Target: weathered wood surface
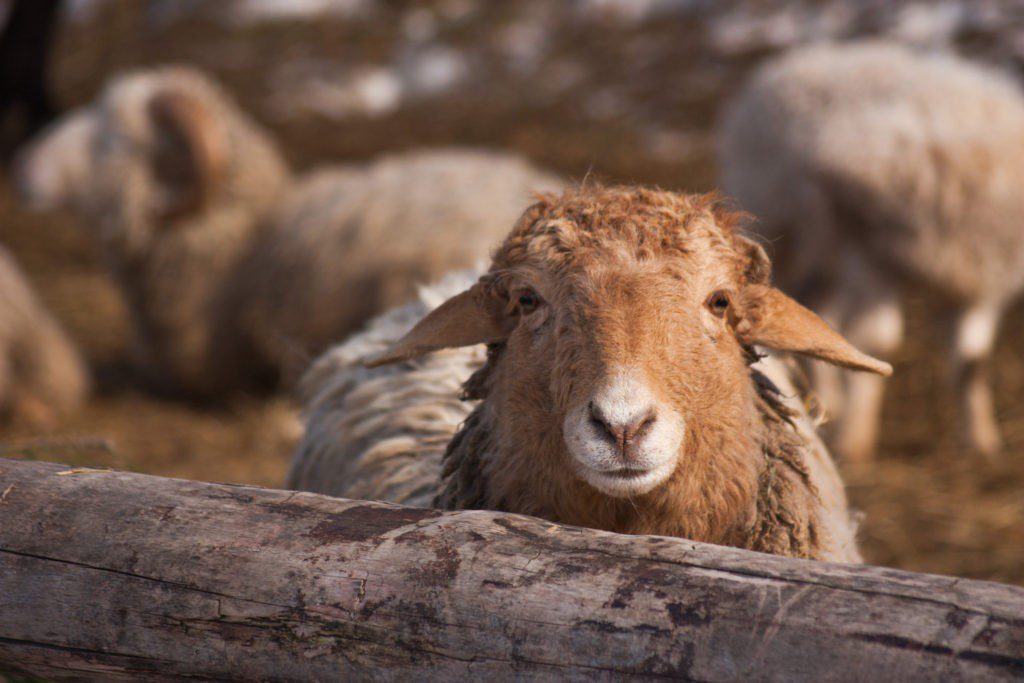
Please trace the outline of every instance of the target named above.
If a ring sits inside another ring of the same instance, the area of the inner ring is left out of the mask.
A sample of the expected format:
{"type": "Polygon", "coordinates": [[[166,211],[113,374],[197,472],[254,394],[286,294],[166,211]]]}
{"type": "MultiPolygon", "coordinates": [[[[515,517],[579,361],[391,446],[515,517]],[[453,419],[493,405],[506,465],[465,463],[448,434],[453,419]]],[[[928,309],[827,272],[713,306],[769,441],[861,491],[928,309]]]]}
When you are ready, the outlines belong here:
{"type": "Polygon", "coordinates": [[[708,680],[980,680],[1024,677],[1024,590],[1008,586],[883,569],[796,561],[674,539],[625,536],[553,525],[533,518],[485,512],[443,513],[297,493],[104,471],[58,475],[63,466],[0,459],[0,668],[52,678],[138,679],[333,680],[348,678],[402,680],[458,680],[559,677],[583,680],[637,676],[708,680]]]}

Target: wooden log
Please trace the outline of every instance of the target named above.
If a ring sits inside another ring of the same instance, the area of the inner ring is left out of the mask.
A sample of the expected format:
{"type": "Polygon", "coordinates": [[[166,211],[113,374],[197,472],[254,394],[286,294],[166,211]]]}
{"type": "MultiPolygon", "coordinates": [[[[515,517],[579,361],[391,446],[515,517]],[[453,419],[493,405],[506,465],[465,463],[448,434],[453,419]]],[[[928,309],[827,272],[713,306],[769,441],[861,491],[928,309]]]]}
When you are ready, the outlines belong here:
{"type": "Polygon", "coordinates": [[[1024,589],[1004,585],[876,568],[792,560],[676,539],[626,536],[551,524],[534,518],[481,511],[449,513],[251,487],[211,484],[108,471],[75,471],[58,465],[0,460],[0,669],[51,678],[174,680],[189,677],[241,680],[560,678],[587,680],[638,676],[706,680],[997,680],[1024,676],[1024,589]]]}

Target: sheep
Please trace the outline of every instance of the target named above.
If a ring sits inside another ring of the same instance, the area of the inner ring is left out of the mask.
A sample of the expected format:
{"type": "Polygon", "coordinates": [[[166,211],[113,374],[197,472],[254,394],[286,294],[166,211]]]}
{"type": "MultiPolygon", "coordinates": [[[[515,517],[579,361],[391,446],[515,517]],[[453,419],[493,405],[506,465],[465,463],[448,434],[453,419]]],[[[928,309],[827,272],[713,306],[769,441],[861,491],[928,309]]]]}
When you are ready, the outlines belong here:
{"type": "MultiPolygon", "coordinates": [[[[780,283],[870,354],[885,357],[900,347],[905,333],[899,288],[908,280],[926,284],[937,296],[951,318],[950,368],[972,447],[983,454],[997,453],[1001,440],[983,367],[992,350],[1001,316],[1024,285],[1024,197],[1016,183],[1024,174],[1024,158],[1015,151],[1024,138],[1024,100],[1014,82],[994,71],[952,56],[918,54],[905,47],[879,42],[799,48],[761,67],[725,111],[718,136],[722,187],[759,220],[761,236],[776,242],[791,266],[780,271],[780,283]]],[[[827,409],[838,414],[834,444],[839,455],[856,462],[871,458],[876,445],[884,387],[881,377],[855,375],[842,387],[834,373],[817,372],[814,383],[827,409]]]]}
{"type": "Polygon", "coordinates": [[[160,387],[201,397],[284,383],[298,376],[307,359],[357,328],[372,315],[409,297],[416,284],[483,257],[529,200],[530,192],[560,187],[560,181],[513,155],[464,149],[423,150],[388,156],[367,164],[323,168],[295,178],[268,134],[247,117],[216,84],[193,69],[167,67],[117,77],[94,104],[69,114],[27,152],[19,162],[18,182],[30,202],[41,207],[68,206],[81,216],[99,242],[106,262],[130,305],[143,361],[160,387]]]}
{"type": "Polygon", "coordinates": [[[83,402],[90,385],[89,374],[75,347],[55,320],[45,309],[12,256],[6,249],[0,247],[0,412],[6,420],[39,428],[52,427],[57,420],[74,412],[83,402]]]}
{"type": "Polygon", "coordinates": [[[372,319],[366,329],[331,349],[313,363],[298,386],[306,414],[302,442],[287,477],[288,488],[359,499],[374,498],[420,507],[431,507],[441,480],[441,460],[447,443],[472,411],[472,402],[460,400],[460,387],[470,375],[482,367],[486,356],[482,346],[442,350],[420,360],[414,365],[392,365],[369,369],[362,364],[386,349],[445,300],[472,286],[484,271],[458,271],[419,291],[416,300],[372,319]]]}
{"type": "Polygon", "coordinates": [[[287,479],[288,488],[449,509],[490,509],[538,516],[552,521],[625,533],[667,535],[791,556],[853,562],[860,561],[842,482],[779,359],[758,360],[755,345],[808,355],[850,368],[888,374],[891,367],[856,350],[815,315],[769,285],[771,265],[763,248],[739,232],[737,218],[711,196],[685,195],[640,188],[588,186],[542,197],[522,215],[482,276],[455,275],[422,293],[419,301],[389,313],[315,363],[304,380],[306,428],[287,479]],[[467,404],[455,400],[458,385],[467,404]]]}

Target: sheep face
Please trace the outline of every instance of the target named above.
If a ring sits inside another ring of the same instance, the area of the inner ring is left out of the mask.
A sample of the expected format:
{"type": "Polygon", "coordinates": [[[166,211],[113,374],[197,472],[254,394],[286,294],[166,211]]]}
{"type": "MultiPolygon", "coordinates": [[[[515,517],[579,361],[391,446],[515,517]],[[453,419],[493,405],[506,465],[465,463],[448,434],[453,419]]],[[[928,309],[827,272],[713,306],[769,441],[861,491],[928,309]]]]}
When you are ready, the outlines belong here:
{"type": "Polygon", "coordinates": [[[173,232],[166,228],[198,223],[204,215],[227,205],[262,207],[272,201],[286,174],[276,151],[212,83],[197,72],[179,67],[124,75],[113,81],[96,101],[66,115],[22,154],[17,165],[17,185],[30,204],[43,208],[67,207],[79,212],[105,245],[115,248],[115,255],[126,249],[145,250],[173,232]]]}
{"type": "Polygon", "coordinates": [[[561,431],[571,467],[578,476],[599,491],[616,497],[643,494],[666,481],[686,459],[684,444],[688,425],[695,434],[706,427],[705,405],[726,406],[728,397],[742,396],[743,356],[735,338],[727,334],[723,316],[706,303],[731,288],[726,260],[681,253],[663,260],[643,260],[594,269],[582,264],[563,287],[552,287],[540,277],[524,277],[522,287],[545,289],[551,296],[542,298],[551,324],[534,330],[510,336],[507,349],[509,367],[532,367],[533,373],[510,374],[507,379],[515,406],[510,413],[535,424],[540,410],[561,418],[561,431]],[[530,388],[549,377],[550,408],[530,399],[530,388]],[[552,338],[535,363],[529,361],[546,334],[552,338]]]}
{"type": "MultiPolygon", "coordinates": [[[[189,147],[183,131],[188,122],[180,121],[177,130],[173,130],[167,108],[183,98],[181,84],[161,83],[168,80],[153,74],[138,74],[120,78],[111,84],[96,102],[67,114],[23,155],[18,166],[18,186],[29,202],[41,208],[69,207],[87,214],[100,214],[106,208],[117,207],[141,220],[140,225],[166,214],[175,202],[185,205],[183,193],[196,191],[186,186],[199,178],[186,178],[189,147]]],[[[192,122],[193,129],[209,124],[192,122]]],[[[203,141],[195,146],[209,145],[203,141]]]]}
{"type": "Polygon", "coordinates": [[[512,452],[529,453],[530,458],[508,459],[554,480],[568,474],[600,494],[617,498],[648,495],[673,480],[687,481],[700,489],[722,464],[714,457],[753,452],[754,390],[749,378],[750,345],[759,344],[801,352],[860,369],[888,372],[888,366],[857,352],[814,315],[768,285],[770,265],[761,247],[733,231],[736,215],[718,209],[710,198],[634,189],[581,190],[543,201],[529,209],[495,256],[492,268],[475,287],[443,304],[376,362],[390,362],[435,349],[484,341],[492,344],[492,361],[485,395],[497,418],[498,440],[512,452]]]}

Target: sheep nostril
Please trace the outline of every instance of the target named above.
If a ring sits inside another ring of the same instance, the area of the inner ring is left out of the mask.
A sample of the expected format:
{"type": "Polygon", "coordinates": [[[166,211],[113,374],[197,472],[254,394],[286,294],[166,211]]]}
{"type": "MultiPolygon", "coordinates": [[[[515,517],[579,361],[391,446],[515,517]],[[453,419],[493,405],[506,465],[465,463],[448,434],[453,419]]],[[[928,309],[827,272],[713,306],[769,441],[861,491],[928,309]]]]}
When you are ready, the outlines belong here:
{"type": "Polygon", "coordinates": [[[624,458],[629,459],[633,457],[639,444],[651,430],[656,420],[656,414],[653,408],[648,409],[640,414],[640,417],[632,419],[627,422],[619,423],[610,420],[595,403],[591,402],[589,406],[589,418],[591,423],[602,437],[614,444],[624,458]]]}
{"type": "Polygon", "coordinates": [[[657,418],[656,413],[652,410],[648,410],[643,416],[626,426],[624,430],[624,434],[626,442],[638,442],[646,436],[653,426],[657,418]]]}
{"type": "Polygon", "coordinates": [[[592,402],[589,405],[589,418],[591,423],[597,430],[600,435],[619,445],[623,440],[621,432],[614,427],[605,417],[599,408],[592,402]]]}

